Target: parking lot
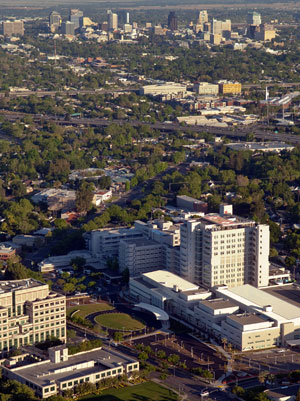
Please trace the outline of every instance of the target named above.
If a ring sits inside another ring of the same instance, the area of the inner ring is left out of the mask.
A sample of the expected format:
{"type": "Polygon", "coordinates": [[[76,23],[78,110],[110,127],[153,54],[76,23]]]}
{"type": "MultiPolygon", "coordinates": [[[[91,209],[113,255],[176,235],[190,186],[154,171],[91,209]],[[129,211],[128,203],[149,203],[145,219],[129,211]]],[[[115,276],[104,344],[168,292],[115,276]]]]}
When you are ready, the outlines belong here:
{"type": "Polygon", "coordinates": [[[288,372],[292,370],[296,370],[300,369],[300,352],[288,349],[272,349],[263,351],[243,354],[236,354],[235,359],[234,365],[236,370],[245,370],[260,371],[265,370],[269,371],[273,373],[288,372]]]}

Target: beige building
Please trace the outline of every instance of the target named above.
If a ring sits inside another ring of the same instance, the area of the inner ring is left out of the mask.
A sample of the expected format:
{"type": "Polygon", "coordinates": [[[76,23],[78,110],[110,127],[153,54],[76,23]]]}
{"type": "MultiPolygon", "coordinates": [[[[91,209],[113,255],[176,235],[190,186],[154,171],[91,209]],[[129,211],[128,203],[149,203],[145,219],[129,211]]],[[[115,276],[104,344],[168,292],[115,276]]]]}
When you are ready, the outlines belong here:
{"type": "Polygon", "coordinates": [[[219,89],[219,85],[206,82],[195,83],[193,90],[198,94],[201,95],[218,95],[219,89]]]}
{"type": "Polygon", "coordinates": [[[231,20],[222,21],[213,19],[212,23],[211,24],[211,32],[218,35],[227,37],[229,35],[230,37],[231,29],[231,20]]]}
{"type": "Polygon", "coordinates": [[[2,31],[4,36],[12,36],[16,35],[23,36],[24,34],[24,25],[23,21],[19,20],[14,20],[16,21],[4,21],[2,24],[2,31]]]}
{"type": "Polygon", "coordinates": [[[220,34],[213,33],[211,34],[210,35],[210,43],[214,45],[220,45],[220,44],[222,41],[222,35],[220,34]]]}
{"type": "Polygon", "coordinates": [[[66,297],[50,291],[48,285],[32,279],[25,279],[27,280],[0,281],[0,351],[5,352],[13,348],[17,348],[23,345],[28,345],[43,341],[50,337],[56,337],[66,342],[66,297]]]}
{"type": "Polygon", "coordinates": [[[106,379],[119,377],[125,374],[129,377],[135,372],[139,371],[139,362],[136,360],[116,350],[110,349],[104,347],[78,353],[74,355],[68,355],[68,349],[64,346],[50,348],[48,351],[49,355],[49,359],[26,364],[26,357],[22,363],[8,367],[6,362],[3,367],[3,376],[11,380],[16,380],[28,386],[33,389],[38,397],[47,398],[56,394],[61,393],[67,390],[72,390],[77,386],[84,383],[97,383],[106,379]]]}
{"type": "Polygon", "coordinates": [[[276,37],[276,32],[273,26],[274,25],[267,24],[263,24],[261,25],[260,25],[258,30],[256,30],[254,35],[254,39],[260,41],[270,41],[276,37]]]}

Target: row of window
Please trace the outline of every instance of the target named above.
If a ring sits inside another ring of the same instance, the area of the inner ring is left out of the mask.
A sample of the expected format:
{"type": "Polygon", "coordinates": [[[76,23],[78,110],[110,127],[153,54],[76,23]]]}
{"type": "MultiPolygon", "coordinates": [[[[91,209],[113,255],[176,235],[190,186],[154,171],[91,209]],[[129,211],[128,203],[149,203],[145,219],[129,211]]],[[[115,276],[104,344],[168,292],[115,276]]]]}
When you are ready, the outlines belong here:
{"type": "MultiPolygon", "coordinates": [[[[59,312],[59,309],[56,309],[56,311],[52,310],[47,310],[45,311],[45,315],[48,314],[52,313],[59,312]]],[[[35,317],[44,315],[44,313],[42,310],[40,313],[36,312],[34,314],[35,317]]],[[[62,308],[60,309],[63,311],[66,309],[62,308]]]]}
{"type": "Polygon", "coordinates": [[[52,302],[44,304],[36,305],[35,304],[34,309],[36,309],[48,307],[51,306],[49,307],[56,305],[63,304],[66,302],[63,300],[60,301],[52,302]]]}

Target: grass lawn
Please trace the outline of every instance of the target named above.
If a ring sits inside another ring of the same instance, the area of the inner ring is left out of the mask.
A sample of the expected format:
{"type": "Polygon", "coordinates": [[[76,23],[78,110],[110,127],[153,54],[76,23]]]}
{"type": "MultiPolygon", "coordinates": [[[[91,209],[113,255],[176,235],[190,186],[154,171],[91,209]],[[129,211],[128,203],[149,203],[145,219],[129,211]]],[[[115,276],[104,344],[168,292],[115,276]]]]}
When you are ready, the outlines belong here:
{"type": "Polygon", "coordinates": [[[130,316],[124,313],[108,313],[110,314],[105,314],[97,316],[96,315],[95,321],[102,326],[106,327],[107,328],[119,330],[131,331],[143,329],[146,326],[141,322],[139,321],[134,319],[130,316]]]}
{"type": "Polygon", "coordinates": [[[112,306],[106,303],[94,303],[92,304],[86,304],[73,306],[67,309],[67,316],[70,317],[74,311],[78,311],[73,316],[84,318],[91,314],[98,312],[115,309],[112,306]]]}
{"type": "Polygon", "coordinates": [[[83,399],[86,401],[177,401],[177,395],[173,392],[153,382],[147,382],[137,385],[128,387],[121,389],[111,389],[103,391],[102,395],[86,396],[83,399]]]}

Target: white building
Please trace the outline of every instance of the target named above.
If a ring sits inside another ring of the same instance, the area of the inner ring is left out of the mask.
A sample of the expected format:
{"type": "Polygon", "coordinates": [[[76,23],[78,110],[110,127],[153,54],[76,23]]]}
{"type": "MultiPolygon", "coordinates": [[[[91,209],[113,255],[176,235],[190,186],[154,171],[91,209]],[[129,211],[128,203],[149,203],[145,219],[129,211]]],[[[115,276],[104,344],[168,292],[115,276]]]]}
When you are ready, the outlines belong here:
{"type": "Polygon", "coordinates": [[[257,224],[255,222],[232,215],[232,206],[222,204],[220,214],[208,214],[198,219],[186,221],[181,227],[180,268],[179,274],[190,281],[210,287],[225,284],[232,287],[248,283],[258,287],[267,286],[269,281],[269,226],[257,224]]]}
{"type": "Polygon", "coordinates": [[[92,383],[96,383],[109,378],[118,377],[126,374],[130,377],[132,373],[139,370],[139,362],[128,356],[115,350],[109,349],[104,347],[78,353],[74,355],[68,355],[68,349],[60,346],[49,349],[49,359],[36,362],[31,362],[26,364],[26,361],[11,367],[3,366],[2,369],[3,376],[11,380],[16,380],[28,386],[33,389],[38,397],[47,398],[56,394],[61,393],[69,389],[73,389],[78,385],[87,382],[92,383]]]}
{"type": "Polygon", "coordinates": [[[93,257],[89,251],[85,250],[78,250],[76,251],[72,251],[66,255],[54,256],[49,257],[45,259],[38,264],[39,270],[40,272],[45,273],[55,271],[60,268],[70,267],[73,259],[78,258],[82,258],[86,260],[86,264],[92,265],[92,266],[96,267],[99,262],[97,258],[93,257]]]}
{"type": "Polygon", "coordinates": [[[112,11],[110,10],[107,11],[108,21],[108,29],[111,31],[117,30],[118,28],[118,15],[116,13],[112,13],[112,11]]]}
{"type": "Polygon", "coordinates": [[[161,270],[143,274],[137,278],[131,278],[129,284],[131,299],[136,302],[149,304],[161,309],[188,326],[209,334],[221,339],[226,338],[228,343],[243,351],[256,350],[280,346],[285,346],[288,342],[300,338],[300,307],[262,290],[249,285],[243,285],[239,287],[231,288],[224,286],[219,287],[214,290],[215,294],[197,286],[169,272],[161,270]]]}
{"type": "Polygon", "coordinates": [[[214,95],[214,96],[218,95],[219,91],[219,85],[217,84],[213,84],[206,82],[195,83],[193,90],[198,94],[201,95],[214,95]]]}
{"type": "Polygon", "coordinates": [[[131,298],[137,302],[146,303],[157,307],[173,315],[182,316],[185,320],[189,319],[186,317],[193,314],[193,307],[198,304],[199,301],[209,298],[212,294],[207,290],[203,289],[196,285],[172,273],[165,270],[159,270],[143,274],[138,278],[130,278],[129,286],[131,298]]]}
{"type": "Polygon", "coordinates": [[[128,269],[131,277],[150,271],[156,270],[162,267],[164,262],[163,253],[163,249],[162,245],[152,240],[144,238],[136,238],[138,239],[126,240],[121,240],[119,247],[119,267],[120,271],[125,271],[123,270],[128,269]]]}
{"type": "Polygon", "coordinates": [[[97,206],[99,206],[103,203],[111,199],[112,197],[112,191],[111,189],[109,190],[104,190],[95,192],[93,198],[92,203],[97,206]]]}
{"type": "Polygon", "coordinates": [[[143,238],[143,233],[136,229],[126,228],[117,228],[115,229],[110,229],[96,230],[92,231],[90,237],[88,246],[92,256],[96,257],[100,260],[105,261],[112,258],[118,258],[120,241],[123,239],[132,239],[143,238]]]}
{"type": "Polygon", "coordinates": [[[140,91],[140,94],[143,95],[159,96],[160,95],[173,95],[183,97],[185,97],[187,93],[187,86],[179,83],[171,82],[166,82],[168,83],[160,84],[156,84],[143,86],[140,91]]]}

